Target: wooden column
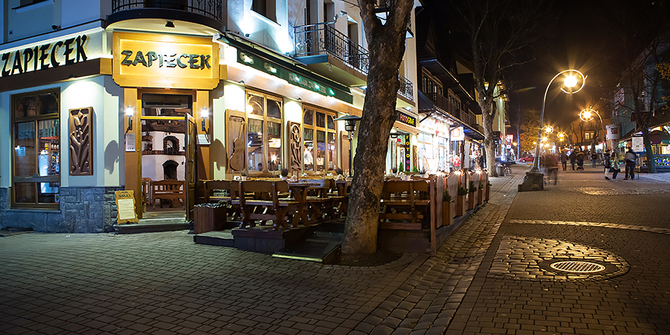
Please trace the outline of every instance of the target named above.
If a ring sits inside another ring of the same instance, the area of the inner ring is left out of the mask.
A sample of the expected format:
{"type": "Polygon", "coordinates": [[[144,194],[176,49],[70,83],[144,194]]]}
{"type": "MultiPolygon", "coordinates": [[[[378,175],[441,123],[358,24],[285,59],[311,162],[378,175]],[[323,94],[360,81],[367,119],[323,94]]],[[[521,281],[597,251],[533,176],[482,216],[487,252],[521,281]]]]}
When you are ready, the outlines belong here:
{"type": "MultiPolygon", "coordinates": [[[[195,98],[195,110],[193,114],[196,118],[197,135],[207,134],[210,141],[212,140],[212,124],[213,109],[210,105],[209,100],[209,91],[197,90],[195,98]],[[207,110],[208,116],[204,119],[205,123],[205,129],[203,132],[202,125],[203,120],[202,116],[203,110],[207,110]]],[[[210,180],[213,178],[212,171],[213,167],[210,158],[210,145],[198,145],[197,148],[196,164],[197,168],[197,180],[210,180]]]]}
{"type": "Polygon", "coordinates": [[[123,116],[123,126],[124,136],[121,140],[123,149],[125,153],[124,162],[125,190],[134,190],[135,206],[135,210],[138,218],[142,218],[142,214],[141,177],[141,156],[140,152],[141,148],[141,125],[139,121],[141,112],[141,102],[138,97],[138,90],[135,88],[124,88],[124,102],[122,114],[123,116]],[[126,139],[129,139],[130,134],[130,139],[134,141],[135,151],[126,151],[126,139]],[[133,114],[130,119],[132,120],[132,129],[129,130],[129,118],[124,111],[129,107],[133,109],[133,114]]]}

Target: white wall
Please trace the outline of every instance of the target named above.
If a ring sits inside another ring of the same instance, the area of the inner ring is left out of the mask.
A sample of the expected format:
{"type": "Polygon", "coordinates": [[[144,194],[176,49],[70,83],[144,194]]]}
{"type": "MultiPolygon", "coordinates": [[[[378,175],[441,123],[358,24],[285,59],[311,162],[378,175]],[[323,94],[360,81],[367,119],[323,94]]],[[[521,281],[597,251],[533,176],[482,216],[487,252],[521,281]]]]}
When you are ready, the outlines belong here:
{"type": "Polygon", "coordinates": [[[0,132],[9,136],[0,136],[0,187],[11,187],[12,142],[11,135],[11,96],[17,94],[59,88],[61,92],[60,99],[60,159],[61,187],[92,186],[121,186],[124,177],[119,168],[123,165],[123,146],[118,144],[121,136],[120,121],[122,116],[119,112],[119,104],[122,99],[120,95],[121,89],[107,76],[97,76],[89,78],[69,81],[62,83],[0,93],[0,132]],[[69,109],[92,107],[93,111],[92,131],[93,155],[93,176],[70,176],[68,171],[69,163],[68,139],[69,117],[69,109]]]}

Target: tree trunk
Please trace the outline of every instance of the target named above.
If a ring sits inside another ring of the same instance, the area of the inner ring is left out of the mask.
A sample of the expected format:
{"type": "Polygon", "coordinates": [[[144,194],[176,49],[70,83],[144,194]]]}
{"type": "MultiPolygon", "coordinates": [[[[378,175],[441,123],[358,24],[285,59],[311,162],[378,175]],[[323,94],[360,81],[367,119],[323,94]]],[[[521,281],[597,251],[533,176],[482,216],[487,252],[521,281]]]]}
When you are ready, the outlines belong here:
{"type": "Polygon", "coordinates": [[[656,169],[655,162],[653,158],[653,154],[649,134],[649,127],[646,126],[642,128],[644,146],[645,148],[647,160],[647,172],[650,173],[657,173],[656,169]]]}
{"type": "Polygon", "coordinates": [[[399,68],[405,49],[405,33],[413,4],[412,0],[400,0],[392,1],[386,22],[382,25],[375,13],[376,2],[372,0],[358,0],[369,49],[369,67],[366,93],[359,130],[355,156],[353,162],[354,175],[349,200],[348,212],[342,246],[342,254],[365,254],[374,253],[377,248],[378,221],[386,155],[388,146],[390,131],[396,118],[396,99],[399,86],[399,68]]]}
{"type": "Polygon", "coordinates": [[[498,177],[495,164],[495,140],[493,134],[493,120],[494,116],[490,114],[491,110],[491,106],[487,101],[482,98],[485,95],[480,92],[478,100],[479,105],[482,110],[482,120],[484,132],[484,141],[483,141],[485,149],[487,166],[489,170],[488,171],[490,177],[498,177]]]}

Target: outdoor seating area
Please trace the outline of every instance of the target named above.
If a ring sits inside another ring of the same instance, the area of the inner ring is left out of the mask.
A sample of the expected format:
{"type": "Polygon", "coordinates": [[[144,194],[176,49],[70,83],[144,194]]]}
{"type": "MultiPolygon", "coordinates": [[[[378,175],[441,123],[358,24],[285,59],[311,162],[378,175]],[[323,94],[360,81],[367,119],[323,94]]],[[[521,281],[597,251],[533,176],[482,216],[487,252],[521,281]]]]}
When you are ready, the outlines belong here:
{"type": "MultiPolygon", "coordinates": [[[[286,239],[287,234],[307,235],[318,226],[325,223],[343,224],[347,214],[351,181],[344,179],[306,177],[293,181],[276,178],[259,178],[247,180],[209,180],[203,182],[204,198],[205,203],[217,203],[226,208],[225,214],[213,215],[198,215],[197,211],[212,211],[213,206],[196,206],[196,229],[200,233],[219,227],[232,227],[231,235],[238,236],[278,239],[286,239]],[[225,223],[197,222],[199,220],[224,220],[225,223]]],[[[454,227],[450,228],[454,222],[464,218],[488,200],[490,189],[487,173],[481,172],[458,171],[447,175],[437,175],[423,176],[419,175],[389,176],[385,179],[380,204],[379,231],[380,250],[425,252],[432,253],[454,227]]],[[[298,240],[293,236],[292,241],[298,240]]]]}

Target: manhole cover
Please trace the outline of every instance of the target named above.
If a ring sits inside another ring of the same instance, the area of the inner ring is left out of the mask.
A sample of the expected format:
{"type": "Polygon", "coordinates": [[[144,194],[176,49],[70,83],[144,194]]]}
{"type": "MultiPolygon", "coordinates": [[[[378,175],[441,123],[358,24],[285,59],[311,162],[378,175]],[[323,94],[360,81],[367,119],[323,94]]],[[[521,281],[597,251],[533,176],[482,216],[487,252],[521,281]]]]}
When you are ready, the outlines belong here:
{"type": "Polygon", "coordinates": [[[550,267],[556,270],[574,273],[592,273],[602,271],[606,268],[602,265],[594,263],[581,261],[559,261],[561,262],[550,263],[550,267]]]}

